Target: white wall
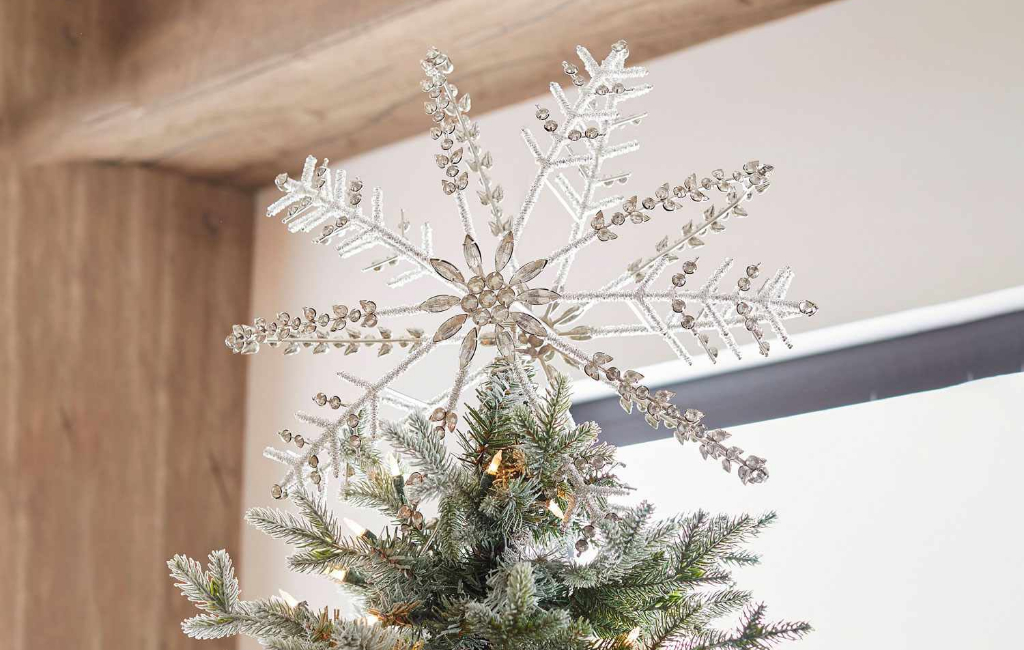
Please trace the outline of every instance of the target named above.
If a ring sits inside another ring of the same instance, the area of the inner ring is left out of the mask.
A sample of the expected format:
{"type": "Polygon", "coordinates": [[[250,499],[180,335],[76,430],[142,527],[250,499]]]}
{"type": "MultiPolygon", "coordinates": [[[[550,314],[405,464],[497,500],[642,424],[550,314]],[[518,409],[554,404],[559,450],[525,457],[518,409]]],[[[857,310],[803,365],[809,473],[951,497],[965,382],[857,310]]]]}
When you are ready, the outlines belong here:
{"type": "Polygon", "coordinates": [[[809,620],[817,631],[791,648],[810,650],[1004,648],[1021,647],[1014,621],[1024,605],[1024,562],[1019,551],[1022,534],[1019,462],[1024,452],[1017,406],[1024,391],[1024,375],[1014,374],[945,389],[732,428],[731,432],[744,448],[766,456],[773,474],[764,485],[746,487],[711,464],[701,462],[695,448],[680,448],[673,439],[622,447],[619,456],[628,466],[619,475],[637,489],[636,494],[654,503],[662,515],[698,509],[729,513],[777,511],[779,522],[754,543],[764,564],[737,572],[739,587],[754,591],[755,598],[768,604],[771,617],[809,620]]]}
{"type": "MultiPolygon", "coordinates": [[[[834,4],[650,62],[654,93],[639,101],[652,117],[636,130],[643,149],[619,160],[632,172],[637,193],[719,167],[734,168],[754,156],[777,167],[774,187],[751,207],[752,218],[734,224],[700,252],[704,269],[726,255],[771,270],[788,263],[798,271],[792,295],[813,298],[822,308],[816,318],[793,324],[794,333],[959,299],[1024,283],[1024,257],[1017,252],[1024,230],[1015,202],[1024,104],[1023,48],[1017,31],[1024,14],[1020,4],[997,0],[963,3],[865,0],[834,4]]],[[[313,247],[306,236],[288,235],[279,222],[263,218],[259,210],[253,296],[254,315],[371,297],[381,304],[402,304],[423,299],[418,285],[388,292],[378,276],[358,273],[359,264],[341,262],[330,249],[313,247]]],[[[332,373],[342,362],[370,377],[385,367],[369,357],[284,357],[269,351],[250,360],[244,503],[248,506],[271,503],[267,488],[279,474],[277,466],[261,457],[261,451],[318,390],[348,395],[332,373]]],[[[449,200],[440,193],[432,143],[425,135],[344,161],[342,167],[385,190],[386,213],[393,224],[403,207],[416,228],[426,218],[433,223],[438,254],[458,259],[459,227],[449,200]]],[[[533,103],[553,104],[546,96],[481,117],[484,143],[495,153],[494,175],[507,187],[506,207],[515,210],[534,169],[517,132],[522,125],[535,126],[533,103]]],[[[283,562],[284,546],[248,530],[243,540],[241,578],[249,596],[273,593],[280,586],[321,603],[331,593],[308,578],[287,573],[283,562]]],[[[691,208],[624,231],[618,241],[583,254],[577,266],[578,288],[593,286],[636,257],[697,212],[691,208]]],[[[602,348],[636,367],[668,359],[668,350],[659,342],[632,339],[602,348]]],[[[534,213],[534,236],[522,247],[541,255],[545,227],[567,227],[567,216],[550,200],[534,213]]],[[[452,358],[424,363],[408,377],[407,387],[449,377],[452,358]]],[[[807,448],[773,460],[800,465],[838,443],[825,429],[807,448]]],[[[889,429],[887,435],[924,445],[931,439],[925,429],[889,429]]],[[[702,472],[710,495],[725,478],[702,472]]],[[[891,469],[882,463],[865,469],[862,481],[891,469]]],[[[683,451],[679,461],[696,471],[698,464],[683,451]]],[[[551,62],[551,79],[561,77],[559,62],[551,62]]],[[[259,204],[270,203],[277,191],[268,189],[259,204]]],[[[862,487],[853,481],[844,487],[854,496],[862,487]]],[[[539,93],[550,80],[537,79],[539,93]]]]}

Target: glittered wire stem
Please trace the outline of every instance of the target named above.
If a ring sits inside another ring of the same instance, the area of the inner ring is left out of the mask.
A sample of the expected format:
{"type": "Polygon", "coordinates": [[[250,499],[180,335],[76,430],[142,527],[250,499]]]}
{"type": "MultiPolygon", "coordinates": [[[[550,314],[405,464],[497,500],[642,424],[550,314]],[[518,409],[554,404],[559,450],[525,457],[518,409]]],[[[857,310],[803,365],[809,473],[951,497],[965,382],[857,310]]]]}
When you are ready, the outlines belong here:
{"type": "Polygon", "coordinates": [[[331,344],[374,344],[403,343],[420,344],[424,342],[424,338],[413,338],[409,337],[397,338],[340,338],[289,338],[278,342],[290,344],[292,343],[303,344],[320,344],[324,343],[331,344]]]}
{"type": "Polygon", "coordinates": [[[365,404],[369,405],[371,413],[371,423],[376,422],[377,406],[368,402],[380,400],[378,393],[392,381],[432,350],[436,343],[432,339],[419,347],[376,382],[371,384],[341,371],[339,376],[366,389],[365,393],[358,399],[347,407],[336,419],[332,420],[302,414],[301,420],[321,427],[325,431],[322,435],[308,444],[308,449],[295,458],[280,485],[288,486],[301,480],[301,472],[308,462],[309,458],[318,451],[343,427],[349,415],[357,413],[365,404]]]}
{"type": "MultiPolygon", "coordinates": [[[[593,161],[586,171],[579,169],[585,180],[583,192],[579,196],[578,206],[573,218],[573,222],[570,235],[570,240],[574,240],[578,237],[581,230],[585,227],[586,219],[591,210],[590,206],[597,186],[595,179],[600,172],[603,161],[603,153],[606,141],[610,134],[609,121],[605,120],[598,123],[600,134],[592,148],[593,161]]],[[[562,291],[576,256],[574,252],[560,261],[559,266],[553,290],[557,292],[562,291]]],[[[615,108],[614,93],[606,101],[606,107],[615,108]]]]}
{"type": "Polygon", "coordinates": [[[426,254],[405,238],[379,222],[366,218],[360,210],[354,210],[344,205],[342,201],[325,198],[319,190],[315,190],[294,180],[288,180],[288,186],[295,194],[310,198],[312,202],[308,208],[321,209],[328,213],[342,214],[348,218],[350,222],[357,225],[367,233],[374,235],[384,244],[401,256],[419,266],[425,272],[464,294],[466,289],[457,283],[446,280],[435,273],[426,254]]]}

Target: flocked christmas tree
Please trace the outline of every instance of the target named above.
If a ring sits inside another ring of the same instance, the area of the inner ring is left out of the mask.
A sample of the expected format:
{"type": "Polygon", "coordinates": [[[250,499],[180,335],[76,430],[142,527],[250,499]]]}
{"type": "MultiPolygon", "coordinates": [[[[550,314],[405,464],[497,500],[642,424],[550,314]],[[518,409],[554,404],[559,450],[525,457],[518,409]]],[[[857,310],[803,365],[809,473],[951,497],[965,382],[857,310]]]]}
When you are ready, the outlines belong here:
{"type": "Polygon", "coordinates": [[[448,291],[407,306],[379,308],[372,299],[319,314],[314,308],[234,327],[226,343],[235,353],[252,354],[265,344],[287,353],[373,350],[405,355],[393,369],[372,383],[341,369],[338,376],[363,391],[351,404],[319,392],[312,400],[335,417],[298,413],[298,419],[319,433],[279,433],[299,451],[268,449],[266,455],[289,468],[271,490],[275,498],[291,498],[300,514],[255,507],[246,516],[252,525],[297,547],[288,565],[338,582],[368,613],[356,621],[279,598],[242,602],[230,560],[223,551],[211,553],[209,567],[179,555],[168,563],[180,589],[204,612],[182,624],[188,634],[202,639],[245,633],[279,650],[445,648],[761,648],[808,632],[808,624],[767,622],[764,608],[734,586],[729,567],[758,561],[743,545],[772,521],[774,515],[726,517],[699,512],[657,520],[650,504],[627,508],[613,502],[629,490],[617,479],[614,447],[598,441],[598,424],[572,421],[568,379],[554,365],[559,360],[616,389],[624,410],[641,412],[650,427],[664,426],[749,484],[768,479],[765,460],[726,443],[728,432],[704,429],[701,412],[672,403],[673,393],[643,386],[641,373],[612,366],[610,355],[582,350],[576,343],[616,336],[651,335],[663,338],[683,361],[692,361],[679,337],[691,336],[713,362],[719,354],[708,333],[716,334],[737,357],[740,353],[732,328],[747,330],[762,355],[770,350],[763,324],[789,345],[781,320],[815,313],[816,305],[784,298],[793,274],[785,268],[752,291],[760,267],[748,265],[731,293],[718,288],[732,261],[723,262],[695,291],[684,288],[697,263],[684,260],[665,291],[651,286],[686,250],[703,246],[703,237],[723,231],[729,218],[746,216],[745,202],[767,189],[771,167],[752,161],[730,175],[719,169],[699,181],[693,174],[675,188],[666,182],[649,197],[598,196],[598,189],[628,181],[629,174],[601,175],[604,161],[637,148],[635,141],[613,144],[610,136],[644,117],[619,114],[619,104],[651,89],[625,83],[647,73],[625,64],[629,49],[620,41],[602,63],[578,47],[586,74],[567,62],[562,68],[579,92],[572,103],[558,84],[550,85],[562,122],[541,106],[536,115],[552,142],[545,152],[528,129],[523,134],[539,168],[518,213],[507,215],[501,205],[505,191],[491,178],[492,156],[480,146],[468,99],[448,79],[452,62],[434,49],[423,62],[432,136],[440,145],[441,190],[452,197],[465,233],[462,248],[469,279],[453,263],[433,257],[429,225],[418,245],[407,240],[408,222],[385,223],[381,191],[374,190],[370,215],[362,211],[362,184],[309,159],[300,179],[276,179],[285,196],[269,208],[298,233],[321,229],[314,242],[333,243],[344,258],[379,245],[388,251],[366,269],[400,268],[392,286],[432,277],[448,291]],[[686,201],[707,202],[720,192],[726,204],[707,208],[698,222],[689,221],[596,292],[565,290],[576,253],[593,243],[615,240],[620,225],[647,223],[656,207],[672,213],[686,201]],[[513,252],[543,188],[553,190],[571,217],[568,243],[541,259],[520,264],[513,252]],[[393,381],[419,360],[456,342],[458,360],[451,389],[432,399],[397,391],[393,381]],[[393,525],[377,533],[360,529],[346,535],[332,515],[325,486],[338,479],[341,499],[385,512],[393,525]],[[476,175],[495,246],[493,271],[485,270],[466,194],[470,171],[476,175]],[[641,323],[598,326],[575,324],[598,301],[629,306],[641,323]],[[429,338],[416,326],[394,336],[390,319],[456,310],[429,338]],[[478,386],[475,406],[456,412],[466,387],[478,386]],[[558,273],[541,287],[530,285],[553,263],[558,273]],[[456,432],[459,451],[453,455],[445,447],[445,432],[456,432]],[[560,169],[578,169],[583,187],[574,186],[560,169]],[[380,418],[381,406],[400,411],[393,422],[380,418]],[[482,364],[476,353],[482,344],[496,352],[482,364]]]}

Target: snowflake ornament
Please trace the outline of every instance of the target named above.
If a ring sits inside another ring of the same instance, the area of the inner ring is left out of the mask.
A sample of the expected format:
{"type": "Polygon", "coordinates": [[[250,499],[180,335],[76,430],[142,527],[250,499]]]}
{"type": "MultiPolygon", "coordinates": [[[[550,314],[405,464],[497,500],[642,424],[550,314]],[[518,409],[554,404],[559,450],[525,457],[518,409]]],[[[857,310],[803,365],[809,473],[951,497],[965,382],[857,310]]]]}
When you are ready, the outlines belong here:
{"type": "MultiPolygon", "coordinates": [[[[714,363],[719,353],[713,335],[736,357],[742,356],[735,331],[746,332],[765,356],[770,350],[766,329],[791,348],[783,320],[815,314],[815,303],[785,298],[794,274],[785,267],[754,287],[762,272],[758,264],[746,266],[731,290],[722,287],[734,261],[726,259],[696,289],[697,260],[681,260],[682,252],[705,246],[705,238],[723,232],[730,221],[747,216],[749,202],[769,188],[773,167],[753,160],[730,174],[718,168],[702,179],[691,173],[678,184],[663,183],[648,196],[601,195],[601,191],[629,182],[630,173],[605,174],[603,164],[639,148],[636,140],[614,143],[614,135],[642,121],[646,113],[622,114],[621,105],[652,90],[650,84],[628,85],[647,75],[644,67],[626,66],[629,50],[621,40],[600,63],[583,47],[576,48],[584,70],[566,61],[561,65],[576,92],[572,100],[557,82],[549,85],[558,115],[539,105],[535,114],[548,141],[544,147],[529,128],[521,134],[538,167],[517,212],[505,212],[503,187],[492,178],[493,158],[480,144],[478,126],[469,116],[472,100],[447,79],[455,68],[446,54],[431,48],[423,62],[425,111],[433,123],[429,131],[439,148],[433,160],[441,171],[440,190],[451,197],[464,233],[463,250],[468,276],[457,265],[433,256],[432,229],[424,222],[418,243],[410,240],[405,214],[394,228],[385,221],[381,189],[372,190],[369,213],[364,210],[363,183],[309,156],[299,180],[280,174],[275,183],[285,195],[267,209],[268,217],[280,214],[291,232],[318,232],[313,242],[334,246],[344,259],[379,247],[387,254],[362,270],[399,269],[387,284],[395,288],[413,282],[440,282],[444,293],[428,292],[419,304],[387,307],[365,298],[357,305],[335,305],[325,313],[306,306],[298,317],[282,312],[276,318],[235,326],[225,343],[234,353],[253,354],[266,344],[293,354],[309,348],[315,355],[338,349],[347,355],[375,348],[379,357],[397,352],[405,356],[389,371],[372,382],[341,368],[338,377],[362,390],[359,398],[347,404],[322,392],[312,398],[331,415],[297,413],[298,420],[318,430],[312,437],[279,432],[283,440],[298,450],[268,448],[264,454],[289,468],[271,492],[278,499],[305,480],[323,490],[328,475],[348,477],[350,461],[376,439],[382,406],[427,412],[439,436],[458,427],[457,401],[466,389],[482,379],[492,358],[504,358],[526,388],[528,401],[536,408],[538,398],[526,368],[538,365],[549,381],[560,363],[580,369],[590,378],[614,387],[626,412],[639,411],[651,427],[667,426],[681,443],[694,441],[703,457],[714,459],[746,483],[760,483],[769,476],[764,459],[725,444],[728,432],[704,429],[701,411],[676,405],[672,391],[649,389],[638,371],[616,367],[611,356],[579,347],[578,343],[625,336],[657,336],[684,362],[693,363],[688,339],[714,363]],[[570,274],[578,252],[591,245],[612,247],[621,232],[653,222],[658,209],[672,214],[677,234],[664,236],[651,254],[636,260],[596,291],[569,291],[570,274]],[[520,264],[515,252],[544,189],[550,190],[569,214],[567,242],[542,258],[520,264]],[[393,382],[412,366],[436,350],[458,345],[452,388],[432,398],[415,397],[394,389],[393,382]],[[469,199],[471,173],[477,180],[476,196],[487,214],[487,230],[496,238],[493,271],[484,266],[469,199]],[[611,325],[587,325],[588,310],[601,302],[627,306],[637,321],[611,325]],[[451,313],[428,337],[423,328],[391,324],[403,317],[451,313]],[[689,203],[708,203],[697,220],[675,220],[675,214],[689,203]],[[476,354],[482,346],[495,352],[483,363],[476,354]],[[583,180],[574,184],[566,174],[573,169],[583,180]],[[661,277],[678,263],[666,282],[661,277]]],[[[581,505],[589,509],[591,499],[579,485],[581,505]]]]}

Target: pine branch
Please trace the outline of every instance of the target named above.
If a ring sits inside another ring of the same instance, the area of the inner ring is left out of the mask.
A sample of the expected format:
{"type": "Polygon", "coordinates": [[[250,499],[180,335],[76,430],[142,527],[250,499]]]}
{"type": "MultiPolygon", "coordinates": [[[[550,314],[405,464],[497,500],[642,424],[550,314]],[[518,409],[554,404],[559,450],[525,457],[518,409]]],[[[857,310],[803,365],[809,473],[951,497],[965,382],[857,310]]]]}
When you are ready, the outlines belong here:
{"type": "MultiPolygon", "coordinates": [[[[211,576],[205,571],[200,563],[183,555],[176,555],[167,563],[171,577],[178,581],[174,585],[179,588],[185,596],[199,608],[214,614],[228,613],[231,611],[224,607],[224,599],[216,593],[221,590],[212,585],[211,576]]],[[[212,561],[214,553],[210,555],[212,561]]]]}
{"type": "Polygon", "coordinates": [[[277,599],[241,602],[236,612],[217,615],[200,615],[184,621],[182,625],[183,629],[188,636],[199,639],[210,639],[243,634],[259,639],[265,638],[305,636],[306,632],[302,619],[304,611],[298,607],[294,608],[277,599]]]}
{"type": "Polygon", "coordinates": [[[324,502],[316,496],[311,497],[301,489],[291,497],[306,519],[301,519],[285,511],[260,507],[250,509],[246,514],[246,521],[264,533],[304,549],[315,549],[331,547],[337,545],[342,536],[335,520],[324,502]]]}
{"type": "Polygon", "coordinates": [[[539,421],[539,427],[548,439],[566,428],[569,410],[572,405],[570,383],[568,376],[560,374],[556,376],[554,384],[550,385],[542,405],[539,421]]]}
{"type": "Polygon", "coordinates": [[[465,485],[469,479],[453,462],[443,442],[437,434],[433,432],[430,422],[419,413],[413,413],[404,424],[392,423],[385,424],[383,435],[396,451],[411,457],[411,464],[426,475],[422,484],[416,487],[417,496],[422,499],[438,496],[444,492],[447,487],[465,485]]]}
{"type": "Polygon", "coordinates": [[[683,575],[695,573],[699,576],[704,571],[712,567],[715,563],[734,556],[741,544],[758,534],[775,520],[776,514],[771,512],[756,518],[746,515],[731,517],[723,515],[707,520],[706,524],[696,529],[691,529],[690,536],[681,540],[676,546],[675,551],[679,560],[677,573],[683,575]]]}
{"type": "Polygon", "coordinates": [[[643,646],[649,650],[667,647],[669,643],[685,640],[688,636],[698,632],[712,619],[726,615],[739,609],[749,602],[750,596],[747,592],[726,590],[710,594],[687,597],[673,604],[654,617],[653,623],[643,635],[643,646]]]}
{"type": "Polygon", "coordinates": [[[514,617],[523,617],[533,612],[537,605],[535,585],[531,566],[527,563],[518,563],[509,571],[506,589],[508,603],[506,607],[507,613],[514,617]]]}
{"type": "Polygon", "coordinates": [[[438,511],[438,521],[433,533],[438,539],[437,547],[446,560],[453,562],[458,562],[463,554],[463,548],[467,541],[468,537],[465,529],[467,521],[462,504],[454,498],[450,497],[441,501],[438,511]]]}
{"type": "Polygon", "coordinates": [[[536,481],[522,477],[516,477],[505,487],[494,487],[480,504],[480,511],[491,517],[491,524],[504,542],[514,537],[528,524],[538,520],[536,505],[539,494],[539,486],[536,481]]]}
{"type": "Polygon", "coordinates": [[[734,632],[727,632],[716,630],[705,630],[698,633],[684,645],[678,647],[685,650],[709,650],[721,648],[764,650],[773,646],[782,641],[799,639],[813,630],[807,622],[764,622],[765,606],[760,604],[747,609],[738,630],[734,632]]]}
{"type": "Polygon", "coordinates": [[[212,552],[209,556],[208,574],[209,578],[210,590],[216,600],[219,611],[232,612],[238,602],[239,594],[239,586],[231,560],[226,551],[222,550],[212,552]]]}
{"type": "Polygon", "coordinates": [[[344,486],[341,491],[342,498],[354,505],[377,509],[393,518],[397,518],[399,509],[405,504],[405,498],[397,491],[392,477],[382,472],[376,472],[363,479],[351,482],[344,486]]]}

